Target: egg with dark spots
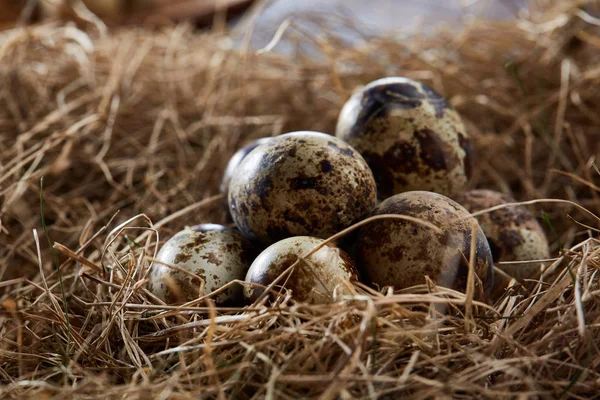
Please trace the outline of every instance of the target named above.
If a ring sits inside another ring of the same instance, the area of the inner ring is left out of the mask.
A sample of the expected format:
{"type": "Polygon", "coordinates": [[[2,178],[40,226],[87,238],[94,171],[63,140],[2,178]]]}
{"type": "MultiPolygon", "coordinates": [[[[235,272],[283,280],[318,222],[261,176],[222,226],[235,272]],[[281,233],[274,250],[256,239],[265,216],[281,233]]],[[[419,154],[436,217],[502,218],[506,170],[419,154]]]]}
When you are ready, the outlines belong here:
{"type": "MultiPolygon", "coordinates": [[[[168,304],[187,302],[211,293],[234,280],[243,280],[248,269],[253,259],[254,253],[253,247],[237,230],[214,224],[204,224],[186,228],[175,235],[164,244],[157,255],[151,269],[148,287],[151,292],[168,304]],[[205,281],[204,293],[200,293],[201,280],[205,281]]],[[[240,304],[242,297],[242,285],[232,285],[223,292],[214,297],[215,302],[220,305],[229,304],[233,305],[240,304]]]]}
{"type": "MultiPolygon", "coordinates": [[[[297,301],[318,304],[333,302],[340,294],[348,293],[351,282],[358,280],[358,274],[353,262],[345,252],[331,244],[327,243],[313,254],[306,256],[319,245],[323,244],[324,240],[318,238],[305,236],[288,238],[271,245],[260,254],[252,264],[246,276],[246,282],[260,285],[267,287],[298,261],[298,263],[275,284],[275,290],[282,287],[291,291],[293,298],[297,301]]],[[[252,302],[258,299],[265,290],[257,285],[249,285],[244,288],[244,295],[247,300],[252,302]]]]}
{"type": "MultiPolygon", "coordinates": [[[[542,260],[550,258],[549,244],[543,228],[525,206],[512,206],[476,216],[488,240],[497,267],[518,280],[532,278],[541,273],[540,268],[543,262],[503,264],[503,262],[519,261],[542,260]]],[[[504,204],[515,203],[515,199],[510,196],[491,190],[472,190],[456,196],[455,200],[464,206],[468,211],[472,213],[504,204]]]]}
{"type": "Polygon", "coordinates": [[[300,131],[275,137],[257,147],[247,155],[235,171],[229,186],[229,203],[231,216],[239,229],[249,240],[257,240],[267,245],[291,236],[311,236],[326,238],[359,221],[375,207],[377,197],[375,181],[367,164],[358,152],[346,143],[330,135],[316,132],[300,131]]]}
{"type": "Polygon", "coordinates": [[[271,139],[270,137],[266,137],[255,140],[247,144],[237,151],[230,159],[225,169],[220,185],[220,192],[226,196],[228,191],[229,183],[236,169],[245,157],[253,150],[260,145],[265,143],[271,139]]]}
{"type": "Polygon", "coordinates": [[[473,267],[476,274],[475,285],[475,297],[482,300],[488,300],[493,281],[493,264],[492,255],[484,234],[477,222],[466,209],[446,196],[426,191],[411,191],[392,196],[378,205],[371,215],[395,214],[417,218],[434,225],[440,232],[416,222],[396,219],[380,219],[369,223],[359,229],[356,247],[358,267],[368,281],[380,287],[391,286],[398,290],[425,283],[425,275],[433,280],[437,285],[462,291],[466,290],[470,256],[472,232],[476,234],[474,250],[475,254],[473,267]]]}
{"type": "Polygon", "coordinates": [[[391,77],[374,81],[354,93],[341,109],[336,129],[336,136],[342,139],[359,151],[369,165],[375,177],[380,198],[384,199],[398,193],[417,190],[432,191],[446,195],[453,195],[463,191],[470,175],[472,166],[472,151],[466,130],[458,114],[445,99],[428,86],[422,83],[402,77],[391,77]]]}

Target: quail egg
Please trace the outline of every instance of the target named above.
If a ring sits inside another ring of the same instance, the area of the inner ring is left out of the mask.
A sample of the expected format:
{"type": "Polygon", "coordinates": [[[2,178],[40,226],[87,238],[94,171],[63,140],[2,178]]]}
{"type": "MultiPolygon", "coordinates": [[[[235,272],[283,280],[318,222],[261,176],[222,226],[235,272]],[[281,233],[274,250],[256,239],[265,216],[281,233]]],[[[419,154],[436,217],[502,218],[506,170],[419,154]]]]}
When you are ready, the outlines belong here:
{"type": "Polygon", "coordinates": [[[491,252],[483,232],[469,212],[450,198],[436,193],[423,191],[412,191],[395,195],[387,199],[377,206],[371,215],[396,214],[414,217],[431,223],[440,229],[441,233],[415,222],[395,219],[387,219],[375,220],[360,229],[357,241],[357,261],[361,272],[373,283],[381,287],[392,286],[397,290],[424,283],[426,274],[440,286],[465,291],[471,251],[472,228],[476,229],[476,238],[474,270],[479,279],[475,279],[475,293],[477,298],[486,300],[491,289],[493,276],[493,264],[491,252]]]}
{"type": "Polygon", "coordinates": [[[452,195],[463,191],[471,171],[472,150],[466,130],[457,112],[453,110],[446,100],[427,85],[402,77],[390,77],[374,81],[354,93],[341,110],[336,129],[336,136],[346,141],[361,153],[373,172],[377,184],[379,196],[382,200],[396,193],[418,190],[432,191],[446,195],[452,195]]]}
{"type": "MultiPolygon", "coordinates": [[[[295,300],[317,304],[331,302],[334,298],[336,293],[340,294],[347,291],[348,283],[358,280],[358,274],[353,262],[347,254],[338,248],[328,243],[313,254],[301,259],[291,272],[280,280],[276,285],[283,286],[291,291],[295,300]]],[[[271,283],[299,259],[307,254],[317,246],[323,243],[322,239],[306,236],[298,236],[285,239],[271,245],[260,254],[252,264],[246,275],[246,282],[267,286],[271,283]]],[[[245,286],[244,295],[247,300],[254,301],[263,293],[263,289],[255,286],[245,286]]]]}
{"type": "MultiPolygon", "coordinates": [[[[523,261],[548,259],[550,255],[548,242],[544,230],[532,214],[523,206],[513,206],[482,214],[476,217],[488,240],[494,260],[503,271],[519,280],[530,278],[540,273],[540,267],[542,263],[526,263],[502,264],[502,262],[515,261],[523,261]]],[[[507,195],[491,190],[471,190],[455,197],[454,199],[472,213],[503,204],[516,202],[516,200],[507,195]]]]}
{"type": "Polygon", "coordinates": [[[255,140],[247,144],[236,152],[230,159],[227,165],[222,178],[220,185],[220,193],[227,195],[230,180],[233,175],[235,170],[246,156],[253,150],[260,145],[266,143],[272,138],[266,137],[255,140]]]}
{"type": "MultiPolygon", "coordinates": [[[[200,277],[205,283],[204,294],[208,294],[220,288],[233,280],[243,280],[252,260],[253,254],[252,246],[237,230],[214,224],[204,224],[186,228],[175,235],[164,244],[157,255],[150,274],[149,285],[149,290],[162,300],[168,303],[191,301],[203,294],[199,293],[201,282],[192,275],[200,277]],[[176,266],[176,270],[160,262],[176,266]]],[[[218,304],[238,304],[242,299],[242,288],[240,284],[228,288],[213,299],[218,304]]]]}
{"type": "Polygon", "coordinates": [[[370,169],[359,153],[346,143],[332,136],[318,132],[300,131],[275,137],[257,147],[246,156],[235,171],[229,185],[229,206],[233,220],[241,232],[249,239],[259,241],[267,245],[288,237],[305,235],[326,238],[360,220],[372,210],[376,203],[376,185],[370,169]]]}

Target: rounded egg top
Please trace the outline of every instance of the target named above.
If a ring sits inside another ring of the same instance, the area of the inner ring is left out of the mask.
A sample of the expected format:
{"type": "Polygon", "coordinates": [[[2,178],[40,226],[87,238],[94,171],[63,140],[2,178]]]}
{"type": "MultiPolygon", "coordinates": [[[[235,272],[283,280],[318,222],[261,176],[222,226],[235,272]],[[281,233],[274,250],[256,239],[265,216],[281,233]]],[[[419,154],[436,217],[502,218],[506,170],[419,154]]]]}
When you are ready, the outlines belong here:
{"type": "Polygon", "coordinates": [[[446,195],[451,195],[463,191],[471,172],[472,164],[472,151],[466,130],[458,114],[445,99],[428,86],[422,83],[402,77],[391,77],[373,81],[354,93],[341,109],[336,129],[336,136],[346,141],[360,152],[372,169],[378,187],[379,197],[383,199],[401,192],[418,190],[431,191],[446,195]]]}
{"type": "MultiPolygon", "coordinates": [[[[173,303],[191,301],[202,295],[211,293],[234,280],[243,280],[254,256],[254,250],[252,246],[237,230],[214,224],[203,224],[186,228],[174,235],[163,245],[158,253],[150,271],[148,287],[151,292],[167,303],[173,303]],[[202,283],[200,279],[204,281],[204,293],[199,293],[202,283]]],[[[215,297],[216,304],[239,304],[242,298],[242,285],[231,286],[215,297]]]]}
{"type": "Polygon", "coordinates": [[[251,151],[238,167],[229,184],[229,200],[230,212],[236,225],[245,236],[269,244],[288,237],[305,235],[326,238],[362,219],[373,209],[376,203],[376,187],[372,173],[362,156],[348,144],[335,137],[318,132],[300,131],[275,137],[251,151]]]}
{"type": "MultiPolygon", "coordinates": [[[[261,253],[252,264],[246,276],[246,282],[268,286],[283,273],[297,262],[296,266],[284,277],[277,284],[291,290],[294,298],[298,301],[303,301],[313,303],[327,303],[334,299],[336,293],[340,294],[347,292],[347,286],[350,282],[358,280],[358,274],[353,262],[347,254],[342,250],[329,243],[325,244],[315,252],[308,256],[306,255],[323,243],[323,239],[305,236],[297,236],[282,240],[270,246],[261,253]]],[[[254,301],[264,292],[261,288],[248,286],[243,289],[247,300],[254,301]]]]}

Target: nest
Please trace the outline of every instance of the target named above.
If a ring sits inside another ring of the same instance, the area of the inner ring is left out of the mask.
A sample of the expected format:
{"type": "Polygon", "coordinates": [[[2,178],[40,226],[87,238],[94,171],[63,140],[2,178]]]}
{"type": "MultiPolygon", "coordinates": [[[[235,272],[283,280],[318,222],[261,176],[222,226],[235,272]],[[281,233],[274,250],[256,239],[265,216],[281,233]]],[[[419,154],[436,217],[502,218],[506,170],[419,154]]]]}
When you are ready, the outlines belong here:
{"type": "Polygon", "coordinates": [[[596,238],[600,207],[595,156],[600,151],[600,68],[600,21],[583,5],[568,0],[540,3],[527,17],[511,21],[474,21],[457,32],[443,31],[404,40],[379,36],[352,47],[332,34],[309,35],[298,25],[290,26],[282,36],[294,50],[288,56],[268,51],[258,53],[234,46],[236,32],[199,34],[186,25],[149,31],[129,29],[110,32],[55,24],[16,28],[0,35],[0,293],[1,297],[0,354],[1,397],[118,398],[440,398],[592,398],[600,389],[600,287],[599,283],[600,245],[596,238]],[[159,245],[184,226],[205,222],[226,223],[217,186],[226,161],[237,148],[253,139],[301,129],[333,133],[338,112],[354,88],[369,81],[394,74],[424,81],[446,96],[463,117],[474,141],[477,158],[472,186],[500,190],[526,202],[545,223],[555,256],[539,280],[512,284],[493,305],[480,304],[467,295],[429,284],[397,292],[356,287],[355,293],[327,306],[295,303],[289,294],[283,291],[273,304],[259,303],[243,308],[217,308],[207,296],[182,306],[166,306],[145,290],[146,274],[159,245]],[[451,311],[441,316],[436,310],[436,304],[446,303],[451,311]]]}

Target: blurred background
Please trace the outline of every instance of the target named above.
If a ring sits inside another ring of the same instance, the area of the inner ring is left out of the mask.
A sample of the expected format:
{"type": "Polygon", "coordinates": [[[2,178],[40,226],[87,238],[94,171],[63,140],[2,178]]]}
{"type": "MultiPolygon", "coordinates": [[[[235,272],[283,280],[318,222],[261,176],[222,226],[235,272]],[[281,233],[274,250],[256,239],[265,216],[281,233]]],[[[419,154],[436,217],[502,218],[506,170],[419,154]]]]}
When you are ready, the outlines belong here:
{"type": "Polygon", "coordinates": [[[252,0],[0,0],[0,28],[7,29],[19,24],[60,19],[74,21],[78,23],[91,23],[96,17],[108,26],[131,25],[159,26],[186,21],[190,22],[201,28],[227,23],[235,25],[248,10],[253,8],[258,11],[253,16],[257,29],[256,36],[263,39],[272,35],[285,20],[296,15],[310,15],[330,21],[334,29],[344,30],[348,25],[359,26],[368,33],[377,34],[390,31],[402,33],[416,29],[426,31],[441,23],[450,26],[455,25],[475,16],[497,19],[512,18],[522,11],[527,0],[316,0],[273,0],[260,3],[252,0]]]}

